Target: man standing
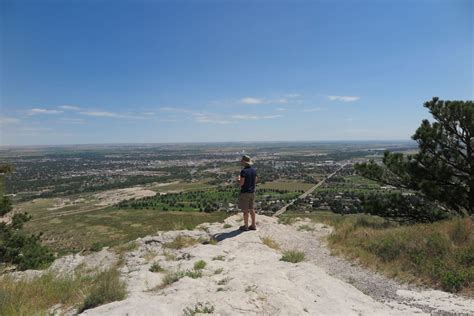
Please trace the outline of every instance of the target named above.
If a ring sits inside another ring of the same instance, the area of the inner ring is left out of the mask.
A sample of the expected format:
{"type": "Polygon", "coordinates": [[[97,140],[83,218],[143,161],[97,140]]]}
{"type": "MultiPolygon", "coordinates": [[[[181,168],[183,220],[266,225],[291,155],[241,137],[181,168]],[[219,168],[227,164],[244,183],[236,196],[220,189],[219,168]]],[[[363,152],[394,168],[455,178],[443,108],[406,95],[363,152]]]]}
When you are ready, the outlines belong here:
{"type": "Polygon", "coordinates": [[[255,197],[255,187],[257,180],[256,170],[252,167],[253,163],[251,159],[248,155],[244,155],[240,162],[243,167],[237,179],[241,189],[238,204],[239,208],[243,210],[244,225],[238,229],[245,231],[252,230],[256,230],[256,216],[254,207],[255,197]],[[252,225],[248,226],[249,213],[250,213],[252,225]]]}

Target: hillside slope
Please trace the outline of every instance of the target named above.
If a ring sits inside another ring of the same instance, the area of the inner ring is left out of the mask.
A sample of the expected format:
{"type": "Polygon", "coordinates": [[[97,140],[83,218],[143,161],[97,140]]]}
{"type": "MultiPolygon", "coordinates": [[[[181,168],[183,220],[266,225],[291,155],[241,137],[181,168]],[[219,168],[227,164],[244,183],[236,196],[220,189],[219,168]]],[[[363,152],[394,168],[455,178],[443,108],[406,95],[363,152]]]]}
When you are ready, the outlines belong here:
{"type": "Polygon", "coordinates": [[[439,291],[426,291],[411,289],[337,257],[331,256],[323,242],[332,229],[323,225],[302,221],[289,225],[279,225],[274,217],[258,216],[258,232],[240,232],[235,229],[241,224],[239,215],[226,218],[226,223],[202,224],[198,230],[166,232],[136,240],[137,248],[125,254],[122,275],[127,281],[129,294],[126,300],[108,304],[84,311],[84,315],[182,315],[187,312],[210,311],[218,315],[364,315],[458,314],[474,315],[474,301],[439,291]],[[286,249],[293,249],[305,252],[306,258],[304,262],[294,263],[281,261],[281,251],[286,249]],[[190,273],[172,284],[168,276],[178,271],[194,271],[194,264],[201,259],[207,263],[200,273],[190,273]],[[282,250],[276,250],[265,245],[262,241],[267,236],[277,243],[282,250]],[[150,267],[156,262],[163,268],[163,272],[149,272],[150,267]],[[178,236],[190,236],[185,242],[192,245],[193,239],[201,241],[188,247],[178,236]],[[213,236],[218,242],[202,243],[213,236]],[[304,224],[305,230],[297,229],[304,224]],[[167,286],[162,285],[165,279],[167,286]]]}

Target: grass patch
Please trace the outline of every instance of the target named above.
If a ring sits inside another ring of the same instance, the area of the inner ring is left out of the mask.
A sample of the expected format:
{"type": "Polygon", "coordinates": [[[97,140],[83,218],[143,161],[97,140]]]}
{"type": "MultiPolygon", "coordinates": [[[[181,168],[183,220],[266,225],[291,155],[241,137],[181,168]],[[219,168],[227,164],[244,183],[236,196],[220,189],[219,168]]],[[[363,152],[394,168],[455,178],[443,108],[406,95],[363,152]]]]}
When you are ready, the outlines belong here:
{"type": "Polygon", "coordinates": [[[331,247],[347,256],[359,258],[363,264],[378,268],[389,276],[396,276],[408,281],[413,281],[431,286],[451,292],[457,292],[463,290],[472,294],[474,287],[474,222],[469,219],[456,219],[430,224],[420,224],[382,229],[367,228],[359,226],[355,223],[348,223],[339,226],[329,240],[331,247]]]}
{"type": "Polygon", "coordinates": [[[93,244],[92,245],[89,250],[93,252],[96,252],[101,251],[104,246],[104,244],[100,242],[97,242],[93,244]]]}
{"type": "Polygon", "coordinates": [[[335,229],[328,239],[328,243],[332,251],[337,254],[341,254],[351,259],[357,259],[361,264],[375,269],[390,277],[395,277],[405,281],[423,285],[451,292],[460,292],[471,297],[474,296],[474,222],[468,218],[459,218],[428,224],[401,225],[387,221],[379,217],[361,214],[341,215],[330,212],[315,212],[310,214],[292,213],[282,215],[283,221],[288,222],[292,221],[297,217],[306,217],[315,222],[320,222],[331,226],[335,229]]]}
{"type": "Polygon", "coordinates": [[[211,314],[214,312],[215,308],[212,304],[208,303],[203,303],[199,302],[193,307],[186,307],[183,311],[184,316],[193,316],[197,314],[211,314]]]}
{"type": "Polygon", "coordinates": [[[61,304],[66,307],[73,306],[79,306],[83,299],[83,292],[89,291],[93,283],[93,278],[78,274],[73,276],[65,277],[58,277],[50,272],[34,278],[30,280],[16,280],[9,276],[4,276],[0,283],[0,315],[25,315],[48,314],[48,310],[52,305],[61,304]]]}
{"type": "Polygon", "coordinates": [[[262,237],[260,238],[263,244],[275,250],[280,250],[280,246],[275,240],[270,237],[266,236],[267,237],[262,237]]]}
{"type": "Polygon", "coordinates": [[[161,284],[154,288],[153,290],[157,290],[165,288],[170,285],[178,281],[179,280],[184,277],[189,277],[195,279],[202,277],[202,272],[199,270],[187,270],[185,271],[180,271],[170,272],[166,273],[163,279],[161,284]]]}
{"type": "Polygon", "coordinates": [[[164,250],[163,253],[163,255],[167,261],[176,261],[177,257],[176,255],[171,252],[164,250]]]}
{"type": "Polygon", "coordinates": [[[286,250],[285,252],[284,250],[281,260],[282,261],[294,263],[297,263],[302,261],[305,259],[305,255],[304,252],[299,251],[295,250],[286,250]]]}
{"type": "Polygon", "coordinates": [[[222,273],[224,269],[223,268],[219,268],[215,270],[214,273],[215,275],[220,274],[222,273]]]}
{"type": "Polygon", "coordinates": [[[305,231],[312,232],[316,229],[310,225],[306,224],[302,225],[301,224],[298,228],[298,231],[305,231]]]}
{"type": "Polygon", "coordinates": [[[204,260],[200,260],[194,263],[194,269],[197,270],[201,270],[205,268],[207,264],[206,263],[204,260]]]}
{"type": "Polygon", "coordinates": [[[122,255],[128,252],[130,252],[136,250],[138,247],[138,243],[134,241],[121,245],[120,245],[114,248],[115,252],[119,255],[122,255]]]}
{"type": "Polygon", "coordinates": [[[214,257],[211,259],[215,261],[217,260],[220,261],[225,261],[225,256],[221,255],[219,255],[214,257]]]}
{"type": "Polygon", "coordinates": [[[39,208],[30,212],[34,220],[25,224],[25,232],[37,234],[43,232],[42,240],[47,240],[50,247],[60,255],[77,252],[86,249],[97,248],[101,246],[115,247],[148,235],[154,235],[157,230],[164,231],[187,229],[194,229],[197,225],[207,222],[211,223],[222,221],[230,215],[224,212],[165,212],[148,209],[137,209],[131,210],[112,207],[104,209],[80,214],[73,214],[61,216],[61,225],[51,222],[51,218],[61,210],[48,211],[48,218],[41,218],[39,212],[44,208],[39,208]]]}
{"type": "Polygon", "coordinates": [[[150,266],[149,271],[152,272],[163,272],[166,270],[157,262],[155,262],[150,266]]]}
{"type": "Polygon", "coordinates": [[[179,235],[173,241],[165,243],[163,243],[163,248],[176,249],[180,249],[190,247],[200,242],[196,239],[192,237],[179,235]]]}
{"type": "Polygon", "coordinates": [[[87,309],[93,308],[97,306],[105,304],[110,302],[122,300],[126,297],[126,287],[124,282],[120,280],[120,273],[116,267],[99,274],[95,277],[95,281],[88,296],[85,299],[83,304],[79,310],[81,312],[87,309]]]}
{"type": "Polygon", "coordinates": [[[65,308],[76,308],[81,311],[86,306],[93,303],[98,305],[117,300],[124,299],[126,294],[125,289],[125,285],[119,278],[119,273],[115,267],[96,275],[90,275],[83,273],[82,269],[77,269],[74,274],[67,276],[56,276],[52,272],[48,272],[28,280],[26,279],[15,279],[9,276],[4,276],[0,283],[0,315],[49,315],[49,309],[55,305],[60,304],[65,308]]]}
{"type": "Polygon", "coordinates": [[[451,292],[462,292],[472,297],[474,290],[474,222],[469,219],[453,219],[430,224],[400,225],[390,222],[378,217],[360,214],[347,215],[343,216],[329,212],[316,212],[312,214],[284,214],[284,222],[291,222],[297,217],[306,217],[315,222],[321,222],[331,226],[336,229],[328,239],[329,245],[334,253],[343,255],[351,259],[356,259],[365,266],[371,267],[389,276],[451,292]]]}

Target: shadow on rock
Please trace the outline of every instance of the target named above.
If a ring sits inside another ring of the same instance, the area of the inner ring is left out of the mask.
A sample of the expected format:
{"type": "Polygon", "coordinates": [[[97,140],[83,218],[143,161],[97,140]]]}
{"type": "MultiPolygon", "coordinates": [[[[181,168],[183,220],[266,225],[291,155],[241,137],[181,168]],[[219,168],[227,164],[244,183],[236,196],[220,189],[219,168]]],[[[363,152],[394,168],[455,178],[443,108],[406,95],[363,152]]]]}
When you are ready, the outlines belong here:
{"type": "Polygon", "coordinates": [[[220,233],[213,235],[213,239],[214,239],[219,242],[229,238],[231,238],[235,237],[239,235],[244,232],[243,231],[238,229],[233,231],[224,233],[220,233]]]}

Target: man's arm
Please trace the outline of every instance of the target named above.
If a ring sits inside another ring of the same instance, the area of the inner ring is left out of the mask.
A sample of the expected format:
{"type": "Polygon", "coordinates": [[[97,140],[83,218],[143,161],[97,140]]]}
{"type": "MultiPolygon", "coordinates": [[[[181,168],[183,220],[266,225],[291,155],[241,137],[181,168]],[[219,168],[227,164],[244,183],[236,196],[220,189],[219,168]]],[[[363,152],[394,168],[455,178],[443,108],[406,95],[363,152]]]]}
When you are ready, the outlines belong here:
{"type": "Polygon", "coordinates": [[[240,181],[239,184],[241,188],[244,184],[245,182],[245,177],[240,176],[242,177],[240,177],[240,181]]]}

